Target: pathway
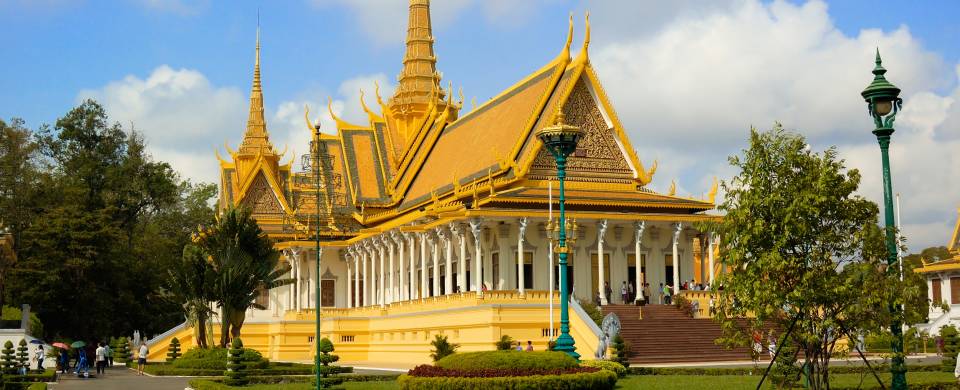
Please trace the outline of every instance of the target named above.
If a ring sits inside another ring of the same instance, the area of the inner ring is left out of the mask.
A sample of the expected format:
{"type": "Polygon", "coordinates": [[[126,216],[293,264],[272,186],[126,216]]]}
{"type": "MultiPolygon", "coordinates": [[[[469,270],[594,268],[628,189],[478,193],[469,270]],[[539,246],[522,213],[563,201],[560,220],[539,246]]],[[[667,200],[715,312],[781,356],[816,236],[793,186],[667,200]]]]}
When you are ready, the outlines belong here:
{"type": "Polygon", "coordinates": [[[164,377],[138,376],[135,371],[120,366],[116,366],[107,370],[106,374],[97,378],[87,379],[78,378],[74,375],[64,375],[59,382],[50,386],[51,390],[127,390],[131,389],[144,390],[181,390],[187,387],[191,378],[183,377],[164,377]]]}

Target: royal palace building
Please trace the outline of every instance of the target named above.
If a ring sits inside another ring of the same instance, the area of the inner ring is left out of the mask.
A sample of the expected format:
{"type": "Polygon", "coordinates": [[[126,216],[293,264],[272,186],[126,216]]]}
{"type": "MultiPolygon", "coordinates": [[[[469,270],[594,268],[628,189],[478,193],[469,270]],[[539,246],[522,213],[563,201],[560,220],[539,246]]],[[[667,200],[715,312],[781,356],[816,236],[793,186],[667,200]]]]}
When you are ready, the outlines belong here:
{"type": "MultiPolygon", "coordinates": [[[[589,59],[589,19],[583,43],[575,57],[571,56],[573,18],[565,42],[557,40],[558,55],[493,98],[468,110],[461,96],[442,83],[434,51],[429,0],[410,0],[405,56],[399,60],[398,86],[392,96],[360,97],[367,119],[355,124],[334,116],[336,129],[314,127],[307,109],[303,131],[314,135],[306,156],[285,156],[272,142],[264,114],[258,37],[248,120],[238,148],[218,156],[221,174],[219,207],[246,206],[282,252],[294,283],[262,292],[258,302],[267,309],[249,309],[242,332],[245,344],[276,360],[309,361],[312,357],[315,309],[321,309],[322,336],[332,338],[343,361],[427,363],[433,335],[444,334],[463,351],[490,349],[502,334],[533,342],[539,351],[559,329],[558,267],[551,250],[558,196],[556,163],[534,132],[561,121],[585,131],[567,166],[566,207],[572,236],[568,285],[575,299],[571,311],[571,332],[584,359],[594,357],[599,331],[575,300],[622,305],[621,285],[650,283],[651,303],[659,303],[659,285],[708,284],[719,270],[716,236],[698,229],[698,222],[711,220],[717,185],[701,198],[678,196],[673,185],[666,194],[650,190],[657,163],[647,167],[637,154],[589,59]],[[604,290],[608,284],[613,292],[609,302],[604,290]]],[[[190,347],[193,333],[185,323],[151,341],[151,359],[162,359],[167,341],[175,336],[190,347]]]]}

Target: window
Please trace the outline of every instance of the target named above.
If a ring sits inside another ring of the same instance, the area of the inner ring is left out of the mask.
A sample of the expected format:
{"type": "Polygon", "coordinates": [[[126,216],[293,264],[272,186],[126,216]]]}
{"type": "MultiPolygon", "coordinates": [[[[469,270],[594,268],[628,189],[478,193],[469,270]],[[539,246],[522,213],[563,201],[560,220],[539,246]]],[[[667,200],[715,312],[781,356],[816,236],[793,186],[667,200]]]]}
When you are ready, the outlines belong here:
{"type": "Polygon", "coordinates": [[[960,304],[960,277],[951,277],[950,279],[951,295],[951,299],[950,304],[960,304]]]}
{"type": "MultiPolygon", "coordinates": [[[[525,289],[533,289],[533,276],[534,270],[533,263],[534,253],[524,251],[524,265],[523,263],[524,278],[523,285],[525,289]]],[[[516,276],[519,278],[519,275],[516,276]]]]}
{"type": "Polygon", "coordinates": [[[321,307],[335,307],[335,280],[331,279],[321,279],[321,307]]]}
{"type": "Polygon", "coordinates": [[[493,273],[491,282],[492,286],[492,290],[499,289],[500,271],[499,258],[499,253],[493,253],[491,257],[492,259],[492,273],[493,273]]]}
{"type": "Polygon", "coordinates": [[[269,290],[264,288],[259,288],[258,294],[254,302],[255,307],[265,310],[269,308],[269,290]]]}

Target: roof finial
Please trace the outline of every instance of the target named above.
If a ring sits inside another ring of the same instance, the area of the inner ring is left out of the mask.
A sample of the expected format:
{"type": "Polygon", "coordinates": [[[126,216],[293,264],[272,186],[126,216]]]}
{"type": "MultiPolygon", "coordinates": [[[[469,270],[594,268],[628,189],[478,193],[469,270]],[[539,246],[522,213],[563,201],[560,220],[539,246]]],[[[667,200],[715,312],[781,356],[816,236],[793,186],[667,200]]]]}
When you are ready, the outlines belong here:
{"type": "Polygon", "coordinates": [[[875,69],[871,72],[876,76],[882,78],[885,73],[886,73],[886,69],[882,67],[882,61],[881,57],[879,53],[879,48],[877,48],[876,50],[875,69]]]}
{"type": "Polygon", "coordinates": [[[249,114],[245,134],[240,149],[248,151],[257,150],[265,148],[272,150],[272,145],[269,140],[269,136],[267,132],[264,114],[263,94],[261,81],[260,58],[260,40],[259,9],[258,16],[256,40],[255,53],[255,62],[253,79],[250,97],[250,101],[249,114]]]}
{"type": "Polygon", "coordinates": [[[583,46],[583,51],[586,52],[590,42],[590,25],[589,18],[590,14],[587,10],[585,17],[585,36],[583,46]]]}
{"type": "Polygon", "coordinates": [[[572,11],[569,15],[569,22],[568,33],[564,48],[561,55],[567,57],[565,56],[569,56],[569,52],[572,41],[574,24],[573,21],[573,14],[572,11]]]}

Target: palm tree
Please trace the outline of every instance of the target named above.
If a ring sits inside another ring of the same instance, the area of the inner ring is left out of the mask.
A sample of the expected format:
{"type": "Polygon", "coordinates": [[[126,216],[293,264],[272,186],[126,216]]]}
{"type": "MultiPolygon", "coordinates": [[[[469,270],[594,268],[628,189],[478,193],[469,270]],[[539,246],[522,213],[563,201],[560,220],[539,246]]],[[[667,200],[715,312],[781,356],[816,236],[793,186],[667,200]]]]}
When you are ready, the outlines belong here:
{"type": "Polygon", "coordinates": [[[221,311],[221,331],[220,346],[226,347],[230,339],[238,337],[244,321],[246,310],[251,307],[265,309],[254,302],[261,290],[267,290],[289,284],[294,280],[282,278],[290,270],[279,262],[280,252],[273,247],[273,243],[257,224],[247,209],[229,208],[220,215],[214,226],[201,234],[198,240],[206,253],[215,276],[212,285],[212,297],[216,302],[221,311]]]}
{"type": "Polygon", "coordinates": [[[168,298],[182,306],[188,324],[194,328],[196,343],[201,348],[207,348],[207,329],[208,319],[214,313],[209,304],[213,297],[214,272],[212,267],[207,260],[207,256],[201,248],[195,245],[186,245],[184,249],[181,264],[168,270],[168,277],[164,289],[168,298]]]}

